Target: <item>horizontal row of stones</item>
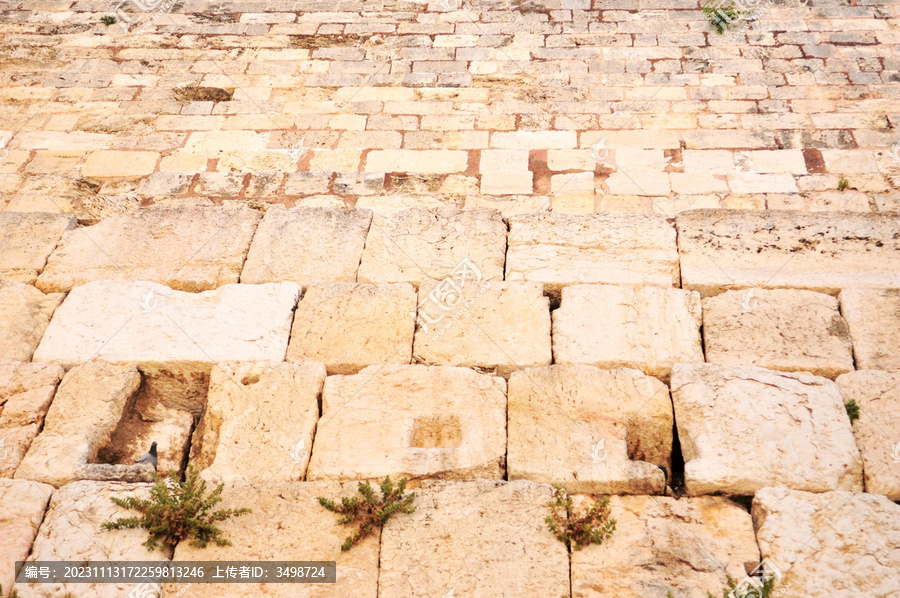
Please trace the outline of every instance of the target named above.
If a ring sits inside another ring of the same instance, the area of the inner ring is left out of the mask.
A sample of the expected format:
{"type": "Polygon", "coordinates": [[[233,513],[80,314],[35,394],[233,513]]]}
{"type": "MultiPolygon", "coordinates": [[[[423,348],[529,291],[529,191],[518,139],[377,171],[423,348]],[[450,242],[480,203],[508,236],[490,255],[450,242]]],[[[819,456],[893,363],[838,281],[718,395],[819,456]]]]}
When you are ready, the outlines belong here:
{"type": "Polygon", "coordinates": [[[94,361],[66,373],[56,365],[3,361],[3,407],[0,429],[9,452],[0,475],[61,485],[80,479],[143,480],[148,472],[139,466],[99,464],[100,455],[114,442],[120,463],[132,463],[152,441],[159,441],[160,469],[179,469],[189,447],[191,464],[209,481],[264,484],[275,481],[380,479],[385,475],[453,479],[487,478],[559,483],[576,492],[623,494],[664,494],[672,471],[674,428],[681,443],[686,494],[752,495],[764,486],[781,485],[804,491],[863,490],[900,500],[900,427],[895,417],[900,405],[900,372],[855,371],[833,380],[748,366],[684,364],[672,375],[671,390],[657,379],[628,368],[602,369],[590,366],[557,365],[519,370],[506,379],[460,367],[413,365],[372,366],[355,375],[327,376],[321,363],[227,362],[210,367],[121,364],[94,361]],[[145,423],[140,431],[122,436],[122,424],[135,416],[145,423]],[[860,407],[860,418],[851,424],[843,404],[852,398],[860,407]],[[192,433],[193,417],[201,418],[192,433]]]}
{"type": "MultiPolygon", "coordinates": [[[[382,530],[347,553],[338,548],[349,530],[336,524],[333,515],[318,506],[318,495],[336,500],[356,492],[355,484],[332,482],[275,482],[262,488],[242,483],[226,484],[221,508],[251,507],[252,513],[220,524],[233,544],[198,549],[182,541],[174,551],[173,561],[321,560],[337,562],[337,583],[304,586],[303,595],[318,598],[369,598],[397,596],[561,597],[702,598],[725,587],[726,574],[739,581],[764,558],[769,572],[778,574],[778,588],[806,598],[892,596],[900,590],[896,569],[900,568],[900,507],[883,497],[842,491],[815,494],[778,487],[765,488],[754,496],[751,513],[725,497],[611,496],[610,515],[616,519],[616,532],[601,545],[570,553],[547,530],[543,520],[551,494],[550,486],[525,481],[503,482],[479,481],[429,481],[416,488],[416,512],[391,519],[382,530]]],[[[0,584],[10,589],[16,560],[161,560],[171,555],[145,549],[143,530],[105,531],[101,523],[127,514],[109,499],[149,495],[149,484],[79,481],[58,489],[30,481],[0,480],[0,532],[8,541],[0,549],[0,584]]],[[[105,584],[57,586],[19,584],[14,587],[22,598],[48,597],[61,590],[98,598],[115,598],[134,591],[135,585],[105,584]]],[[[297,596],[291,585],[239,585],[191,584],[189,594],[202,598],[222,596],[297,596]]],[[[595,499],[577,494],[578,505],[586,507],[595,499]]],[[[165,595],[184,591],[167,585],[165,595]]]]}

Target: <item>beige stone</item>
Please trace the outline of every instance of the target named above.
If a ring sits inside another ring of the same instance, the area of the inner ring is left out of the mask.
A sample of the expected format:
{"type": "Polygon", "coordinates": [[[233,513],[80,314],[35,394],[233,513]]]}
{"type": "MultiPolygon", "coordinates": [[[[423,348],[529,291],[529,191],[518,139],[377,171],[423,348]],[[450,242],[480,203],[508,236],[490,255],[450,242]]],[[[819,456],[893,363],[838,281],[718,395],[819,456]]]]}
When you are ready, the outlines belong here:
{"type": "Polygon", "coordinates": [[[0,280],[10,280],[28,283],[33,283],[44,268],[47,258],[56,247],[64,232],[75,227],[76,221],[74,215],[33,212],[2,212],[0,216],[0,280]]]}
{"type": "Polygon", "coordinates": [[[80,172],[83,177],[95,177],[99,178],[108,177],[138,177],[151,174],[154,170],[159,157],[158,152],[146,151],[134,151],[102,150],[89,154],[80,172]]]}
{"type": "Polygon", "coordinates": [[[830,378],[854,369],[851,341],[847,324],[838,311],[838,298],[812,291],[793,289],[753,289],[743,291],[729,291],[702,300],[704,345],[707,361],[711,363],[743,365],[754,365],[780,371],[803,371],[830,378]]]}
{"type": "MultiPolygon", "coordinates": [[[[378,591],[379,530],[349,551],[341,552],[340,546],[344,538],[352,532],[352,527],[337,524],[337,516],[318,505],[317,496],[323,496],[339,502],[342,497],[358,495],[356,483],[319,482],[313,483],[275,481],[263,486],[239,483],[225,485],[221,508],[251,508],[252,512],[219,524],[233,545],[223,547],[211,545],[201,550],[182,541],[176,549],[173,561],[313,561],[335,561],[337,578],[335,584],[192,584],[187,595],[193,598],[218,598],[224,595],[235,598],[255,598],[261,595],[288,598],[376,598],[378,591]]],[[[178,595],[184,585],[166,585],[164,596],[178,595]]]]}
{"type": "Polygon", "coordinates": [[[308,287],[296,310],[286,360],[291,361],[304,361],[308,360],[324,362],[329,374],[354,374],[368,365],[390,363],[409,364],[411,360],[415,324],[416,290],[407,283],[374,285],[358,283],[335,283],[308,287]]]}
{"type": "Polygon", "coordinates": [[[288,282],[253,285],[227,285],[216,290],[194,293],[178,291],[157,283],[107,280],[87,283],[72,290],[56,312],[35,353],[35,361],[59,363],[68,368],[95,358],[113,361],[161,362],[282,361],[286,352],[293,313],[299,291],[298,284],[288,282]]]}
{"type": "Polygon", "coordinates": [[[661,494],[665,490],[667,473],[671,472],[673,413],[668,388],[658,380],[631,369],[602,370],[591,366],[573,365],[555,365],[519,370],[510,376],[508,396],[508,463],[509,479],[526,479],[547,483],[564,484],[568,491],[609,494],[661,494]]]}
{"type": "Polygon", "coordinates": [[[853,432],[862,456],[866,492],[886,495],[891,501],[900,501],[900,420],[896,417],[900,410],[900,372],[888,372],[872,370],[862,370],[839,376],[836,381],[845,401],[855,400],[859,408],[859,418],[853,422],[853,432]]]}
{"type": "Polygon", "coordinates": [[[214,483],[250,482],[260,484],[275,482],[298,481],[304,479],[318,416],[318,397],[325,379],[325,369],[321,363],[290,364],[286,363],[234,363],[219,364],[212,370],[206,409],[194,437],[191,462],[204,478],[214,483]]]}
{"type": "Polygon", "coordinates": [[[325,208],[298,208],[286,209],[281,206],[272,206],[266,213],[257,230],[249,249],[241,276],[241,283],[253,283],[291,281],[306,284],[328,282],[355,282],[372,215],[368,210],[331,209],[325,208]]]}
{"type": "MultiPolygon", "coordinates": [[[[760,560],[750,513],[725,497],[710,497],[675,498],[640,496],[613,496],[610,500],[610,516],[616,520],[616,530],[612,537],[600,545],[592,545],[571,554],[572,597],[597,598],[612,596],[619,598],[707,598],[707,592],[720,597],[722,588],[726,588],[726,574],[739,581],[745,577],[745,566],[755,567],[760,560]]],[[[588,507],[587,500],[580,508],[588,507]]]]}
{"type": "Polygon", "coordinates": [[[860,369],[873,369],[900,370],[900,295],[900,289],[887,290],[865,289],[846,289],[840,292],[840,304],[842,313],[848,324],[857,366],[860,369]]]}
{"type": "Polygon", "coordinates": [[[12,591],[15,578],[15,561],[24,561],[27,557],[44,515],[45,510],[53,490],[52,486],[31,481],[21,480],[0,479],[0,537],[4,538],[0,546],[0,596],[6,597],[12,591]]]}
{"type": "Polygon", "coordinates": [[[412,282],[415,286],[428,279],[440,280],[451,275],[466,260],[473,265],[484,279],[502,279],[506,250],[506,226],[498,212],[486,209],[462,210],[450,208],[416,208],[394,213],[375,213],[363,253],[358,275],[358,281],[371,283],[392,282],[412,282]]]}
{"type": "MultiPolygon", "coordinates": [[[[160,548],[151,551],[143,545],[148,533],[143,529],[103,530],[101,526],[103,522],[135,514],[111,502],[112,497],[124,498],[128,496],[148,498],[150,485],[112,482],[79,481],[67,485],[54,492],[32,548],[28,561],[152,561],[162,563],[168,555],[160,548]]],[[[27,584],[19,583],[14,587],[22,598],[49,598],[68,594],[74,598],[122,598],[141,585],[134,583],[27,584]]]]}
{"type": "Polygon", "coordinates": [[[752,511],[761,555],[780,569],[781,579],[775,587],[785,589],[788,596],[802,596],[806,598],[826,598],[891,597],[900,595],[900,578],[896,573],[900,568],[900,507],[881,496],[840,491],[815,494],[778,487],[761,489],[754,497],[752,511]]]}
{"type": "Polygon", "coordinates": [[[569,595],[569,567],[566,547],[547,530],[544,518],[550,511],[544,507],[551,499],[551,486],[524,481],[506,482],[479,480],[462,482],[442,481],[429,482],[417,491],[415,513],[392,518],[384,528],[380,561],[379,594],[386,596],[416,596],[489,598],[554,597],[569,595]]]}
{"type": "Polygon", "coordinates": [[[468,157],[467,152],[458,150],[433,150],[386,149],[371,151],[366,158],[364,172],[403,172],[426,173],[446,173],[461,172],[466,170],[468,157]]]}
{"type": "Polygon", "coordinates": [[[52,293],[46,295],[32,286],[17,282],[2,282],[0,286],[0,327],[4,332],[0,339],[0,359],[11,359],[29,362],[55,310],[65,297],[60,293],[52,293]]]}
{"type": "Polygon", "coordinates": [[[65,371],[58,365],[27,363],[9,360],[0,360],[0,478],[12,478],[18,466],[43,424],[45,416],[56,391],[57,386],[65,371]]]}
{"type": "Polygon", "coordinates": [[[548,290],[554,291],[566,285],[580,283],[647,284],[670,287],[679,285],[678,255],[675,246],[675,230],[661,215],[627,214],[570,215],[555,213],[542,213],[510,217],[509,249],[506,264],[506,279],[543,283],[548,290]]]}
{"type": "Polygon", "coordinates": [[[896,235],[900,220],[897,214],[730,210],[703,209],[680,212],[676,218],[683,288],[699,291],[703,296],[715,295],[726,290],[752,287],[769,288],[794,287],[834,294],[847,287],[900,287],[900,239],[896,235]]]}
{"type": "Polygon", "coordinates": [[[465,282],[448,279],[448,281],[423,283],[419,288],[418,321],[413,355],[416,362],[492,369],[506,377],[512,371],[520,368],[551,364],[551,349],[549,298],[543,296],[541,284],[487,280],[465,282]]]}
{"type": "Polygon", "coordinates": [[[260,216],[258,212],[247,208],[191,207],[151,206],[106,218],[94,226],[70,231],[63,236],[60,246],[51,256],[36,285],[45,292],[69,291],[75,286],[94,280],[107,279],[145,280],[162,283],[176,289],[195,292],[216,288],[226,284],[238,282],[242,265],[260,216]]]}
{"type": "Polygon", "coordinates": [[[782,373],[751,366],[729,366],[709,364],[684,364],[673,374],[671,387],[676,420],[685,464],[685,484],[688,495],[715,493],[751,495],[764,486],[779,485],[816,492],[838,489],[862,490],[861,459],[838,387],[835,383],[824,378],[798,373],[782,373]]]}
{"type": "Polygon", "coordinates": [[[689,291],[651,286],[639,287],[604,285],[573,285],[563,288],[560,307],[553,312],[553,350],[555,363],[568,364],[587,364],[607,368],[625,367],[638,369],[650,375],[668,379],[674,365],[683,362],[704,360],[700,337],[701,305],[699,294],[689,291]]]}
{"type": "Polygon", "coordinates": [[[318,425],[307,480],[334,479],[382,479],[385,475],[414,477],[463,478],[502,478],[505,469],[506,447],[506,384],[503,378],[478,373],[469,369],[443,366],[383,365],[371,366],[352,376],[331,376],[326,379],[322,400],[322,414],[318,425]]]}

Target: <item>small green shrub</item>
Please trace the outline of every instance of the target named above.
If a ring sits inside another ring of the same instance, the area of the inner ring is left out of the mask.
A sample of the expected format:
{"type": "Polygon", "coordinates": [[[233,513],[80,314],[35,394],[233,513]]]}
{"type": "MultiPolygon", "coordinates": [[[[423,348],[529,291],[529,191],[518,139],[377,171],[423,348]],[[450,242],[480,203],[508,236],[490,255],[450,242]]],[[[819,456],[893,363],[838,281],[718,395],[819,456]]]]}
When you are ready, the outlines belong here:
{"type": "Polygon", "coordinates": [[[843,191],[849,188],[849,181],[843,176],[839,178],[837,189],[840,191],[843,191]]]}
{"type": "Polygon", "coordinates": [[[403,477],[395,488],[388,475],[380,485],[382,497],[377,497],[369,482],[358,483],[358,491],[362,498],[355,496],[342,498],[339,505],[333,501],[324,497],[316,497],[322,507],[339,515],[338,523],[347,525],[356,524],[357,528],[341,545],[341,551],[347,551],[367,537],[377,528],[383,527],[391,517],[398,513],[410,514],[416,510],[413,504],[415,493],[404,494],[408,480],[403,477]]]}
{"type": "Polygon", "coordinates": [[[609,498],[604,498],[594,503],[586,513],[579,515],[575,514],[572,499],[561,485],[554,486],[553,500],[548,504],[552,513],[546,517],[545,521],[550,531],[571,550],[580,550],[591,544],[600,544],[611,536],[615,530],[616,520],[610,519],[609,498]]]}
{"type": "MultiPolygon", "coordinates": [[[[722,590],[722,598],[752,598],[769,598],[774,590],[775,582],[775,577],[770,577],[765,579],[762,586],[749,588],[746,592],[740,590],[734,591],[738,584],[731,575],[726,575],[727,588],[722,590]]],[[[707,598],[716,598],[711,592],[707,591],[707,598]]]]}
{"type": "Polygon", "coordinates": [[[110,26],[118,22],[118,18],[112,15],[106,15],[101,18],[101,22],[107,26],[110,26]]]}
{"type": "Polygon", "coordinates": [[[856,403],[855,399],[851,399],[844,404],[847,414],[850,419],[851,423],[856,420],[859,419],[860,411],[859,405],[856,403]]]}
{"type": "Polygon", "coordinates": [[[709,22],[716,30],[719,35],[723,34],[729,25],[741,20],[744,13],[737,8],[733,1],[719,2],[711,4],[702,4],[701,9],[709,22]]]}
{"type": "Polygon", "coordinates": [[[205,548],[210,541],[219,546],[231,545],[230,541],[223,537],[223,532],[215,524],[229,518],[250,513],[250,508],[212,510],[222,500],[221,495],[224,485],[220,484],[206,497],[206,483],[193,468],[189,468],[186,480],[180,483],[175,472],[163,476],[153,473],[156,482],[150,492],[151,499],[140,499],[132,496],[123,498],[111,497],[112,502],[121,507],[140,512],[141,517],[130,517],[104,522],[101,527],[108,530],[141,528],[148,531],[148,539],[143,545],[152,550],[160,544],[171,549],[184,539],[192,537],[191,546],[205,548]]]}

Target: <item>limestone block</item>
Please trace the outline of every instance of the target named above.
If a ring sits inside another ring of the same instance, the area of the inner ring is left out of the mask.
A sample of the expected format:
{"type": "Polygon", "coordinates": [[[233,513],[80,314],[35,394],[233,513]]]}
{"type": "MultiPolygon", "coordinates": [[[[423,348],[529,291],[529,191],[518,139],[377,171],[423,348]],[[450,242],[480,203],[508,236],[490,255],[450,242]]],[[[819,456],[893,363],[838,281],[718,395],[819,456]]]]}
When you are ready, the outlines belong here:
{"type": "Polygon", "coordinates": [[[44,268],[48,257],[57,245],[64,232],[75,227],[76,221],[74,214],[65,214],[30,212],[2,212],[0,216],[0,280],[12,280],[32,284],[44,268]]]}
{"type": "Polygon", "coordinates": [[[49,322],[54,311],[63,300],[64,295],[60,293],[52,293],[46,295],[32,286],[16,282],[2,282],[0,286],[0,326],[5,332],[0,338],[0,358],[29,361],[49,322]]]}
{"type": "Polygon", "coordinates": [[[900,290],[846,289],[839,294],[841,310],[849,326],[857,368],[864,369],[900,370],[900,295],[900,290]]]}
{"type": "Polygon", "coordinates": [[[15,561],[24,561],[27,557],[44,515],[45,510],[53,490],[52,486],[31,481],[23,480],[0,479],[0,537],[4,538],[0,546],[0,585],[3,589],[1,596],[6,597],[11,592],[15,578],[15,561]]]}
{"type": "Polygon", "coordinates": [[[819,492],[837,489],[862,490],[861,459],[838,387],[830,380],[801,373],[782,373],[751,366],[730,366],[707,364],[686,364],[673,374],[671,387],[676,420],[685,463],[685,482],[688,495],[715,493],[751,495],[764,486],[783,485],[796,489],[819,492]]]}
{"type": "Polygon", "coordinates": [[[444,366],[382,365],[368,367],[354,376],[331,376],[326,379],[322,400],[322,415],[318,426],[307,478],[311,480],[383,479],[385,475],[460,479],[471,478],[501,478],[505,469],[506,447],[506,383],[502,378],[478,373],[470,369],[444,366]]]}

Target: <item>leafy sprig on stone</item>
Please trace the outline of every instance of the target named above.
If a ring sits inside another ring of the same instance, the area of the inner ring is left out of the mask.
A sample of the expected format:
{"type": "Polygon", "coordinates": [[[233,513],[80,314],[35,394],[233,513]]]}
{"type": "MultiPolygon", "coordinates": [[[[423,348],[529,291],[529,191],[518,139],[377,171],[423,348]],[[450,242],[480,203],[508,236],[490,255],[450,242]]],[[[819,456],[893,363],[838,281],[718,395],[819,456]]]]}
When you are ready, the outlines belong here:
{"type": "Polygon", "coordinates": [[[251,509],[246,508],[213,510],[220,501],[224,484],[220,484],[206,496],[206,483],[193,468],[189,468],[185,482],[178,481],[176,472],[164,476],[154,473],[155,483],[150,492],[150,499],[143,499],[132,496],[123,498],[111,497],[112,502],[121,507],[139,512],[140,516],[121,518],[103,523],[102,527],[107,530],[124,529],[146,529],[149,537],[143,545],[152,550],[160,544],[172,550],[180,541],[192,537],[191,546],[205,548],[211,541],[219,546],[231,545],[230,541],[223,536],[223,532],[216,524],[230,518],[250,513],[251,509]]]}
{"type": "MultiPolygon", "coordinates": [[[[722,590],[722,598],[769,598],[773,592],[776,580],[775,577],[769,577],[763,581],[762,586],[754,586],[744,589],[740,589],[736,580],[730,575],[726,574],[726,579],[727,587],[722,590]]],[[[716,598],[711,592],[707,591],[707,598],[716,598]]]]}
{"type": "Polygon", "coordinates": [[[545,521],[550,531],[571,550],[578,551],[591,544],[601,544],[615,532],[616,520],[610,518],[609,499],[603,498],[594,503],[586,512],[578,515],[575,511],[573,500],[562,486],[554,486],[553,500],[548,504],[552,513],[546,517],[545,521]]]}
{"type": "Polygon", "coordinates": [[[846,411],[851,423],[856,420],[859,419],[860,411],[859,405],[856,403],[855,399],[851,399],[844,404],[846,411]]]}
{"type": "Polygon", "coordinates": [[[383,527],[391,517],[398,513],[410,514],[416,510],[413,504],[415,493],[405,494],[407,479],[402,477],[395,488],[389,476],[380,485],[381,497],[378,497],[368,481],[359,483],[358,491],[361,496],[343,497],[340,504],[321,496],[317,498],[322,507],[339,515],[338,523],[347,525],[356,524],[358,528],[342,542],[341,550],[346,551],[358,544],[365,538],[372,534],[375,529],[383,527]]]}

